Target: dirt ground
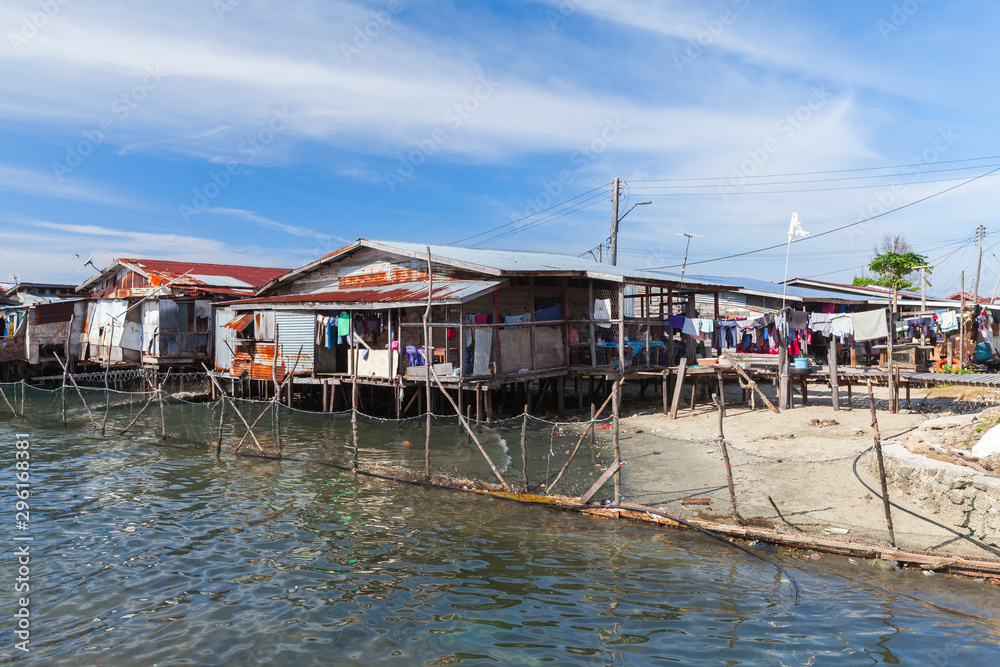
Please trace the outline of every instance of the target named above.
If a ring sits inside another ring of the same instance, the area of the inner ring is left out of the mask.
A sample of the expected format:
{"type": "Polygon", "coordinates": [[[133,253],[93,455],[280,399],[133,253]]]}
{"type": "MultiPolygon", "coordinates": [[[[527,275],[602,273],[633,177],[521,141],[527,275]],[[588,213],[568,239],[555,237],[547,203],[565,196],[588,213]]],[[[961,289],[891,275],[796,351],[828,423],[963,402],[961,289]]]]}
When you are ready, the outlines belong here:
{"type": "MultiPolygon", "coordinates": [[[[857,452],[872,444],[871,416],[866,388],[855,387],[850,403],[844,388],[840,389],[841,410],[833,411],[830,386],[816,383],[808,386],[809,405],[802,406],[799,394],[794,394],[794,408],[774,415],[757,397],[755,411],[741,401],[741,390],[737,384],[726,384],[726,416],[723,427],[726,440],[741,448],[759,454],[804,460],[833,458],[857,452]]],[[[1000,403],[1000,391],[994,391],[953,387],[912,389],[910,407],[902,400],[897,415],[888,411],[888,387],[874,387],[878,422],[883,441],[894,439],[916,428],[925,420],[949,415],[976,412],[1000,403]]],[[[704,440],[717,438],[719,425],[718,412],[709,402],[699,401],[692,411],[683,402],[676,421],[662,414],[662,399],[648,395],[640,400],[634,388],[623,400],[624,428],[636,429],[682,440],[704,440]]],[[[760,386],[771,402],[777,405],[776,388],[768,383],[760,386]]]]}

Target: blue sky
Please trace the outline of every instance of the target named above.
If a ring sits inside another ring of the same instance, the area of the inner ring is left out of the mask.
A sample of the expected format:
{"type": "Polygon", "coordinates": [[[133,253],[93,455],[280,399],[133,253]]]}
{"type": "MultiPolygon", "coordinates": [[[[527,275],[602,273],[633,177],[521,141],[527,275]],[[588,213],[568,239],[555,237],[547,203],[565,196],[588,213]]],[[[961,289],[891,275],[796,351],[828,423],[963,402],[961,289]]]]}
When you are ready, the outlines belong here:
{"type": "MultiPolygon", "coordinates": [[[[81,263],[93,251],[98,267],[129,256],[295,267],[359,237],[558,251],[578,254],[597,246],[610,232],[612,178],[625,180],[622,211],[645,199],[622,223],[619,265],[676,267],[683,255],[682,232],[702,234],[692,241],[689,272],[782,279],[784,248],[718,261],[705,261],[784,242],[792,211],[813,235],[958,187],[887,216],[793,245],[789,275],[849,282],[884,233],[902,233],[935,263],[934,292],[956,292],[961,269],[972,279],[975,228],[984,223],[990,247],[999,173],[959,185],[1000,166],[1000,145],[995,132],[998,6],[957,1],[799,3],[732,0],[693,3],[640,0],[572,0],[525,2],[175,0],[169,3],[65,0],[6,0],[0,11],[0,279],[83,281],[91,270],[81,263]]],[[[1000,267],[992,248],[984,254],[984,291],[991,289],[1000,267]]]]}

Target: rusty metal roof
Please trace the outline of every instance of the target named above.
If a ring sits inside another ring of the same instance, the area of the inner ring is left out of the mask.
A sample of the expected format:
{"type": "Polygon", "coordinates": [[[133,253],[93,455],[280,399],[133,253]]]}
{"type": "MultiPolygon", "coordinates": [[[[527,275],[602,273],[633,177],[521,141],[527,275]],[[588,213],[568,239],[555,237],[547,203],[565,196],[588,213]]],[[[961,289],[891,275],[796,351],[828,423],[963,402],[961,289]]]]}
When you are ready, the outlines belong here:
{"type": "Polygon", "coordinates": [[[236,317],[222,326],[232,329],[238,332],[243,330],[253,323],[254,315],[252,313],[248,313],[236,317]]]}
{"type": "Polygon", "coordinates": [[[91,277],[76,289],[80,290],[91,289],[122,267],[140,274],[148,279],[151,287],[168,284],[173,288],[186,289],[225,295],[241,296],[253,294],[257,289],[289,271],[281,268],[257,267],[186,262],[163,260],[119,258],[99,274],[91,277]]]}
{"type": "MultiPolygon", "coordinates": [[[[388,303],[396,304],[409,303],[419,303],[426,300],[428,291],[428,283],[423,281],[392,285],[347,289],[311,294],[288,295],[245,299],[231,304],[238,309],[244,305],[269,304],[293,304],[316,303],[333,304],[388,303]]],[[[432,300],[438,303],[459,303],[466,302],[506,284],[507,280],[456,280],[444,282],[435,282],[433,286],[432,300]]]]}

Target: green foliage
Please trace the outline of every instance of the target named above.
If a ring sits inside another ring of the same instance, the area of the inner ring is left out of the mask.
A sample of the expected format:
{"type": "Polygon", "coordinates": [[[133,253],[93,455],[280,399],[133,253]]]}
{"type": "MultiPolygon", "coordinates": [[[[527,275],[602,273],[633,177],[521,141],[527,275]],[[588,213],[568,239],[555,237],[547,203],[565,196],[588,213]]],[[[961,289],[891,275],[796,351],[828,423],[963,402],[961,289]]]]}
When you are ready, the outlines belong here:
{"type": "MultiPolygon", "coordinates": [[[[877,277],[877,284],[897,289],[913,289],[913,283],[905,278],[914,272],[915,267],[927,264],[927,257],[911,251],[905,253],[885,252],[878,255],[869,263],[869,268],[877,277]]],[[[926,270],[929,274],[933,268],[927,268],[926,270]]]]}
{"type": "Polygon", "coordinates": [[[852,283],[855,286],[864,286],[873,285],[891,287],[885,279],[868,277],[861,277],[855,276],[852,283]]]}

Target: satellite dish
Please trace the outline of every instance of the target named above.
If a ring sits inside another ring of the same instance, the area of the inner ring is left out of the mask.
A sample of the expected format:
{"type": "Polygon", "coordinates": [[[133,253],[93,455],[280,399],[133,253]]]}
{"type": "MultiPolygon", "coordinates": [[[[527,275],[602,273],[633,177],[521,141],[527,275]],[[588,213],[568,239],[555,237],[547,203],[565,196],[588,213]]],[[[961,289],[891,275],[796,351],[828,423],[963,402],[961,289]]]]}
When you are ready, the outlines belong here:
{"type": "Polygon", "coordinates": [[[92,261],[95,255],[96,255],[96,251],[94,251],[87,259],[84,263],[83,267],[89,265],[93,267],[95,271],[99,271],[99,269],[94,265],[92,261]]]}

